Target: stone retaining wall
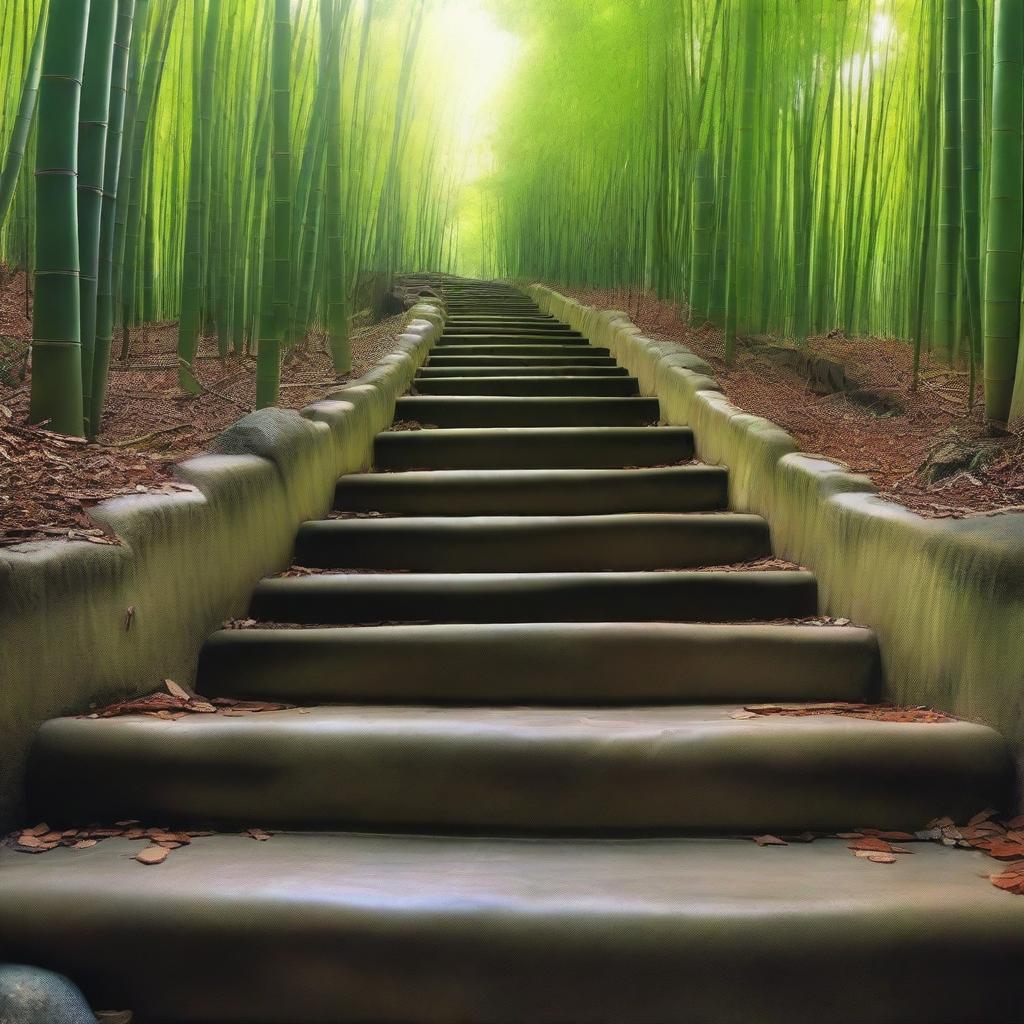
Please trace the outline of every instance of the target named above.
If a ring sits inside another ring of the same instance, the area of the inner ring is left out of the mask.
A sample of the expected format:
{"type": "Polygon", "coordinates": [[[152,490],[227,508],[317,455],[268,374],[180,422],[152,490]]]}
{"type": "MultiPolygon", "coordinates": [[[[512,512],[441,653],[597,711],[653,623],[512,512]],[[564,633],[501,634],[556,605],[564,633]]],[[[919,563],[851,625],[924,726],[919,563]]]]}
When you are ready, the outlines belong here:
{"type": "Polygon", "coordinates": [[[870,480],[833,461],[798,452],[796,441],[776,424],[738,409],[722,395],[711,366],[678,343],[647,339],[625,313],[586,306],[538,284],[525,289],[542,308],[569,323],[611,353],[639,379],[642,393],[659,397],[665,422],[693,427],[701,460],[730,467],[730,500],[736,510],[756,512],[768,519],[778,555],[813,569],[819,581],[821,612],[873,626],[879,636],[886,683],[885,698],[898,703],[930,705],[997,728],[1014,744],[1018,765],[1024,763],[1024,513],[973,517],[960,520],[929,520],[878,496],[870,480]]]}
{"type": "Polygon", "coordinates": [[[82,712],[93,702],[106,702],[154,690],[164,678],[190,683],[202,640],[225,620],[245,614],[253,586],[263,576],[281,571],[290,563],[294,538],[300,522],[321,517],[330,509],[337,477],[369,467],[374,436],[391,422],[396,398],[405,392],[444,323],[439,304],[421,303],[410,310],[408,323],[394,350],[362,377],[299,412],[271,409],[249,414],[219,436],[212,452],[186,461],[176,472],[197,491],[172,495],[138,495],[109,500],[92,511],[92,516],[123,541],[119,546],[47,541],[0,550],[0,831],[19,821],[22,772],[31,735],[42,721],[61,714],[82,712]]]}

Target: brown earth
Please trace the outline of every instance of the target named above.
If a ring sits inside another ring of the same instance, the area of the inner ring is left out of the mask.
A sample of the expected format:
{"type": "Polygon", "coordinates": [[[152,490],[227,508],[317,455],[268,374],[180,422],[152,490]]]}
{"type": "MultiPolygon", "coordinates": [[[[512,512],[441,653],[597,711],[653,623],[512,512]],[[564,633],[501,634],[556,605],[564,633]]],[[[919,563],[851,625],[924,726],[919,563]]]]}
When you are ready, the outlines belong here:
{"type": "Polygon", "coordinates": [[[910,344],[895,338],[847,338],[838,331],[809,339],[804,352],[842,366],[853,379],[895,408],[882,414],[843,394],[817,394],[806,376],[767,354],[766,338],[740,344],[733,367],[725,363],[723,334],[709,325],[694,329],[686,323],[678,308],[646,294],[555,286],[556,290],[591,306],[625,310],[649,338],[680,342],[710,363],[726,397],[744,410],[768,418],[792,433],[803,451],[836,460],[870,477],[882,495],[927,517],[952,517],[1024,510],[1024,434],[1020,430],[993,433],[986,427],[980,406],[968,409],[968,372],[923,358],[919,388],[911,390],[913,355],[910,344]],[[948,475],[932,480],[934,462],[950,460],[948,475]]]}
{"type": "MultiPolygon", "coordinates": [[[[177,386],[176,323],[155,324],[131,331],[129,360],[119,361],[115,350],[101,432],[96,444],[64,437],[26,424],[32,371],[27,356],[32,321],[26,309],[25,276],[0,269],[0,546],[54,536],[111,544],[88,514],[89,507],[107,498],[128,493],[189,489],[175,480],[173,464],[205,450],[220,432],[255,407],[255,358],[248,356],[217,357],[215,343],[207,339],[201,344],[195,372],[204,392],[197,396],[185,395],[177,386]]],[[[282,368],[281,407],[298,409],[321,397],[339,385],[364,373],[391,349],[405,319],[401,315],[373,324],[365,315],[355,321],[352,339],[353,369],[349,377],[336,378],[322,335],[313,333],[286,355],[282,368]]]]}

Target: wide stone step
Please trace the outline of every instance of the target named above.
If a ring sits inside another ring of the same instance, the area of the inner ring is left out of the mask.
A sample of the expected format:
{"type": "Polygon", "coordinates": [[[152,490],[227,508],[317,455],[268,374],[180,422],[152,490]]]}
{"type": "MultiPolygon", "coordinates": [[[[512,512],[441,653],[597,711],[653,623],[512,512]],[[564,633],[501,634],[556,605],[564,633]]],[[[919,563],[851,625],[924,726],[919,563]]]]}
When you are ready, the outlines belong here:
{"type": "Polygon", "coordinates": [[[361,569],[459,573],[504,572],[613,571],[677,569],[751,561],[772,553],[768,525],[760,516],[728,513],[557,516],[417,517],[324,520],[305,522],[299,529],[295,546],[295,562],[301,566],[330,569],[361,569]]]}
{"type": "Polygon", "coordinates": [[[605,704],[677,702],[864,701],[875,696],[879,658],[874,634],[862,628],[749,624],[731,625],[664,623],[537,623],[519,624],[474,624],[315,629],[234,629],[213,633],[201,651],[196,686],[204,695],[305,703],[462,703],[605,704]]]}
{"type": "Polygon", "coordinates": [[[800,618],[817,613],[817,594],[814,576],[808,572],[708,571],[667,571],[659,572],[424,574],[324,574],[263,580],[255,588],[249,614],[257,620],[287,623],[345,625],[352,624],[440,622],[550,622],[663,621],[730,622],[800,618]]]}
{"type": "Polygon", "coordinates": [[[963,822],[980,808],[1005,806],[1013,776],[1005,742],[994,730],[972,723],[892,723],[830,716],[733,718],[737,705],[589,707],[433,707],[374,705],[316,706],[244,716],[195,715],[168,722],[142,715],[103,719],[65,718],[46,721],[33,743],[28,783],[29,816],[57,828],[122,820],[240,829],[256,824],[272,828],[462,829],[536,833],[648,831],[733,833],[847,829],[869,822],[882,829],[915,829],[942,815],[963,822]]]}
{"type": "Polygon", "coordinates": [[[489,338],[503,339],[507,337],[517,340],[556,338],[561,341],[587,344],[588,342],[580,333],[562,324],[552,324],[539,328],[531,325],[474,327],[468,326],[445,326],[441,336],[447,344],[460,343],[464,340],[480,343],[489,338]]]}
{"type": "Polygon", "coordinates": [[[497,314],[487,315],[470,315],[456,314],[447,317],[445,326],[449,328],[487,329],[494,327],[501,328],[505,327],[514,328],[541,328],[554,327],[563,328],[564,324],[552,317],[541,315],[502,316],[497,314]]]}
{"type": "Polygon", "coordinates": [[[453,343],[449,340],[435,346],[431,351],[431,357],[457,356],[463,358],[470,356],[518,356],[532,359],[536,357],[569,357],[574,360],[584,356],[610,356],[610,350],[606,347],[593,346],[584,341],[558,343],[510,342],[506,340],[489,344],[475,343],[453,343]]]}
{"type": "Polygon", "coordinates": [[[522,366],[424,366],[416,373],[416,381],[444,378],[491,378],[495,377],[512,378],[520,377],[530,379],[539,377],[558,378],[590,377],[603,378],[618,378],[629,377],[627,368],[610,365],[593,365],[581,364],[561,366],[538,365],[522,366]]]}
{"type": "Polygon", "coordinates": [[[727,504],[728,472],[722,467],[682,466],[657,469],[613,470],[463,470],[419,472],[351,474],[340,479],[335,491],[335,508],[340,511],[397,513],[408,515],[577,515],[637,512],[686,512],[719,510],[727,504]]]}
{"type": "Polygon", "coordinates": [[[621,397],[405,396],[397,400],[395,408],[395,420],[417,422],[441,428],[583,426],[639,426],[655,423],[661,414],[658,398],[621,397]]]}
{"type": "Polygon", "coordinates": [[[496,345],[531,347],[541,345],[554,345],[571,346],[581,351],[590,346],[590,342],[582,337],[563,334],[534,332],[521,334],[505,333],[485,333],[480,332],[472,334],[441,335],[437,343],[438,346],[457,348],[465,346],[496,345]]]}
{"type": "Polygon", "coordinates": [[[691,459],[694,451],[692,431],[686,427],[626,427],[622,428],[576,427],[531,428],[390,431],[377,435],[374,445],[374,463],[377,470],[618,468],[673,465],[691,459]]]}
{"type": "Polygon", "coordinates": [[[413,385],[416,394],[425,395],[578,396],[632,397],[640,394],[636,377],[599,377],[556,375],[552,376],[529,376],[524,373],[520,376],[470,377],[418,377],[413,385]]]}
{"type": "Polygon", "coordinates": [[[613,358],[607,355],[591,355],[592,349],[580,355],[556,356],[510,356],[436,355],[436,348],[425,363],[425,367],[437,368],[456,367],[479,368],[497,367],[520,368],[539,368],[546,367],[569,368],[579,366],[602,367],[613,367],[623,373],[629,373],[625,368],[617,367],[613,358]]]}
{"type": "Polygon", "coordinates": [[[225,835],[198,840],[152,870],[131,861],[139,845],[115,838],[87,850],[61,849],[35,858],[0,849],[0,954],[8,961],[41,964],[73,976],[96,1006],[132,1006],[139,1020],[199,1024],[212,1021],[405,1024],[661,1024],[680,1021],[780,1024],[863,1024],[870,980],[870,1020],[914,1024],[1016,1024],[1020,1019],[1019,975],[1024,968],[1024,902],[986,883],[991,863],[981,854],[919,843],[895,865],[878,867],[854,858],[839,839],[765,850],[741,839],[553,840],[418,836],[281,834],[266,842],[225,835]]]}
{"type": "Polygon", "coordinates": [[[539,377],[605,377],[609,378],[629,377],[630,372],[624,367],[594,367],[585,365],[570,367],[535,366],[517,367],[493,367],[453,366],[423,367],[416,374],[416,381],[457,378],[520,377],[531,379],[539,377]]]}
{"type": "Polygon", "coordinates": [[[661,1024],[684,1021],[729,1024],[862,1024],[866,1019],[904,1024],[1017,1024],[1020,1019],[1019,979],[1024,968],[1024,900],[1001,892],[982,878],[993,866],[982,854],[922,843],[889,867],[865,864],[836,839],[764,850],[743,839],[534,839],[285,833],[263,843],[231,834],[199,839],[151,869],[131,861],[139,844],[113,838],[87,850],[60,849],[34,858],[0,848],[0,958],[54,968],[76,979],[96,1006],[132,1007],[138,1020],[180,1024],[231,1022],[411,1024],[661,1024]]]}

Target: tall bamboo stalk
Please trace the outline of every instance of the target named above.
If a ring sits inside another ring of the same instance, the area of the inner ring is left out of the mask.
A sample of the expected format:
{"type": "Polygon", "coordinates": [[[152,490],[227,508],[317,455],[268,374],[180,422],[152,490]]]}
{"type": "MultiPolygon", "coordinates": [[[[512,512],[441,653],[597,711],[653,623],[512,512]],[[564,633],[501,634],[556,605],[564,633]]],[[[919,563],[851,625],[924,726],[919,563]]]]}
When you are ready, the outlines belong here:
{"type": "Polygon", "coordinates": [[[2,226],[8,215],[20,174],[30,131],[35,112],[40,79],[46,22],[46,6],[41,11],[22,91],[18,112],[0,175],[0,226],[2,226]]]}
{"type": "Polygon", "coordinates": [[[80,437],[84,433],[81,364],[80,279],[77,192],[78,156],[78,123],[90,7],[89,0],[53,0],[47,24],[39,92],[39,125],[36,165],[36,262],[33,325],[33,363],[30,415],[32,422],[45,422],[54,430],[80,437]]]}

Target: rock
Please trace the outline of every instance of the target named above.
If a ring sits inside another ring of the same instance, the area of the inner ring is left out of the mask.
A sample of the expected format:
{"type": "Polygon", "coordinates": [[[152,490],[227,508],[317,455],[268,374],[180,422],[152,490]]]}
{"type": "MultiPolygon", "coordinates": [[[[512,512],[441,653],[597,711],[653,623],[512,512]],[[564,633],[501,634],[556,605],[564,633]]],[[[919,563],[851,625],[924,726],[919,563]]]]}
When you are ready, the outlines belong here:
{"type": "Polygon", "coordinates": [[[955,433],[944,435],[930,451],[925,461],[920,467],[917,475],[922,482],[930,484],[953,476],[961,472],[975,473],[981,471],[996,457],[1002,446],[998,438],[970,439],[955,433]]]}
{"type": "Polygon", "coordinates": [[[5,1024],[95,1024],[96,1019],[81,993],[67,978],[49,971],[29,966],[0,964],[0,1020],[5,1024]]]}

